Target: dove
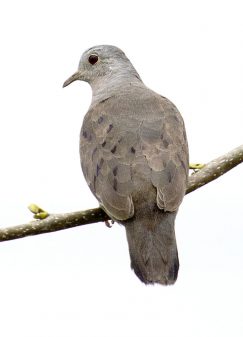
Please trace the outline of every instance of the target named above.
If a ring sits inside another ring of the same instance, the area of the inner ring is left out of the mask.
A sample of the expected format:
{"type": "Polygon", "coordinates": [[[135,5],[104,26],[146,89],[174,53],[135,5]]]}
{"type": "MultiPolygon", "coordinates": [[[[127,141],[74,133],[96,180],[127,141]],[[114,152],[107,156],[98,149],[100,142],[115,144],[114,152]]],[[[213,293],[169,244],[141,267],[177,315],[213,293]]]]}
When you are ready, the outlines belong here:
{"type": "Polygon", "coordinates": [[[86,50],[81,57],[77,71],[63,83],[63,88],[77,80],[88,82],[92,89],[92,99],[89,109],[84,118],[80,134],[80,155],[82,171],[90,189],[99,202],[100,206],[109,216],[113,220],[125,227],[131,262],[131,267],[140,280],[146,284],[156,284],[169,285],[174,284],[177,278],[179,267],[179,263],[175,232],[175,218],[186,191],[188,177],[189,161],[187,138],[183,119],[175,105],[171,101],[148,88],[144,83],[134,67],[123,51],[115,46],[107,45],[99,45],[86,50]]]}

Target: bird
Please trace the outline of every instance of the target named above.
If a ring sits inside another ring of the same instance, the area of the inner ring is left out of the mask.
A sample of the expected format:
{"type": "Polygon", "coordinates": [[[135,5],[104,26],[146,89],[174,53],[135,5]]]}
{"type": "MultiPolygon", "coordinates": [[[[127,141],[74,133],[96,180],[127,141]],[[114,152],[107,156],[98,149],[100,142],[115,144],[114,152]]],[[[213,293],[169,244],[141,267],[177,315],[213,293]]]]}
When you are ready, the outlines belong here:
{"type": "Polygon", "coordinates": [[[116,46],[108,45],[99,45],[88,49],[82,54],[77,71],[63,83],[63,88],[77,80],[88,82],[92,90],[92,98],[90,106],[83,120],[80,135],[80,157],[83,174],[90,189],[98,201],[100,206],[108,215],[111,219],[125,227],[131,263],[131,267],[139,279],[145,284],[154,284],[169,285],[174,284],[178,276],[179,262],[175,232],[175,219],[180,205],[185,194],[188,180],[189,160],[187,137],[183,118],[174,104],[169,100],[153,91],[144,84],[140,76],[124,52],[116,46]]]}

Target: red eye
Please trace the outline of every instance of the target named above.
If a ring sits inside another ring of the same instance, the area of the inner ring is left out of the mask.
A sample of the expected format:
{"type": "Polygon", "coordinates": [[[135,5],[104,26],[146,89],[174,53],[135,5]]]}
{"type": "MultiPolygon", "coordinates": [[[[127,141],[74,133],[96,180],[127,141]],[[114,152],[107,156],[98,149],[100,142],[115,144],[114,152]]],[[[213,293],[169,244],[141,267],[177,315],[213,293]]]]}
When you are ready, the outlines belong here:
{"type": "Polygon", "coordinates": [[[91,65],[95,65],[93,64],[97,63],[98,59],[98,56],[95,54],[91,54],[88,59],[88,60],[91,65]]]}

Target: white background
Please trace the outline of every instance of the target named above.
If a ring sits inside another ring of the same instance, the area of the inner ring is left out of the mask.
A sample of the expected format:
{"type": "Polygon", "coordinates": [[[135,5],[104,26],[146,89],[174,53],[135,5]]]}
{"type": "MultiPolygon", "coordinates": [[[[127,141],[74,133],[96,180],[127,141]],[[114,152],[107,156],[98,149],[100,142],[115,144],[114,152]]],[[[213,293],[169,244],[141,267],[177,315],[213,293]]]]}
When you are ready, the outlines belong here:
{"type": "MultiPolygon", "coordinates": [[[[172,100],[182,113],[186,124],[190,148],[191,162],[207,162],[241,144],[243,131],[243,26],[241,1],[188,1],[96,1],[48,1],[12,0],[1,3],[0,14],[1,49],[0,58],[1,91],[0,108],[0,198],[2,227],[20,224],[32,220],[27,205],[34,202],[51,212],[65,212],[96,207],[97,203],[86,185],[80,169],[78,147],[79,132],[83,117],[91,101],[91,90],[86,83],[76,82],[64,90],[61,85],[77,68],[80,56],[85,49],[97,44],[113,44],[123,49],[149,87],[172,100]]],[[[243,224],[242,207],[243,165],[239,166],[220,178],[185,197],[177,219],[176,231],[181,265],[177,283],[172,287],[144,286],[131,271],[124,229],[117,224],[110,230],[101,223],[0,244],[0,334],[4,337],[117,337],[188,337],[243,336],[243,224]]]]}

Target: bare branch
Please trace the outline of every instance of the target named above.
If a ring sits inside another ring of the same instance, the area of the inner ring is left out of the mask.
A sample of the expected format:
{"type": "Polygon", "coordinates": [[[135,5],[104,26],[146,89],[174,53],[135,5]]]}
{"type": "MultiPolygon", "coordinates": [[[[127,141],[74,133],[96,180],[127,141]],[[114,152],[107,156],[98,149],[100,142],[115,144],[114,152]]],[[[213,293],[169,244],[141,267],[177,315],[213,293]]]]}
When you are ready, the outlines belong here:
{"type": "Polygon", "coordinates": [[[100,208],[96,208],[83,211],[79,211],[70,213],[50,214],[47,218],[38,220],[34,220],[26,224],[0,229],[0,241],[4,241],[17,239],[29,236],[47,233],[72,228],[77,226],[86,225],[92,223],[109,220],[108,215],[100,208]]]}
{"type": "Polygon", "coordinates": [[[230,170],[239,164],[243,162],[243,145],[240,146],[221,156],[213,160],[206,164],[203,168],[199,170],[194,174],[189,177],[188,185],[186,194],[187,194],[195,190],[216,179],[230,170]]]}
{"type": "MultiPolygon", "coordinates": [[[[109,220],[109,216],[100,208],[93,209],[63,214],[51,214],[46,219],[34,220],[26,224],[0,229],[0,241],[12,240],[29,236],[52,232],[88,224],[98,222],[103,222],[109,220]]],[[[230,170],[234,167],[243,162],[243,145],[242,145],[222,156],[215,159],[208,163],[201,169],[189,177],[188,187],[186,193],[189,193],[216,179],[230,170]]]]}

